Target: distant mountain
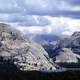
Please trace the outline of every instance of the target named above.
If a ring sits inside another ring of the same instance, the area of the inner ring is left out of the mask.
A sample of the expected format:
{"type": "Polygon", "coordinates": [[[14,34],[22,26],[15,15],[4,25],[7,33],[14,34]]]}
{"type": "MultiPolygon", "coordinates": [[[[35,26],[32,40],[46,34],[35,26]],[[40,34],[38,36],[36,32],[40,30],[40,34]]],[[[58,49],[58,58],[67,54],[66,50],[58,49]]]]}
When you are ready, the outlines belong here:
{"type": "Polygon", "coordinates": [[[29,36],[29,39],[37,43],[43,45],[51,43],[49,42],[60,40],[60,37],[58,35],[50,34],[26,34],[28,38],[29,36]]]}
{"type": "Polygon", "coordinates": [[[55,58],[55,62],[68,62],[72,63],[70,62],[77,63],[79,61],[80,57],[80,32],[75,32],[72,34],[73,35],[67,38],[62,39],[62,40],[57,41],[55,45],[53,45],[52,50],[53,50],[52,54],[56,53],[55,54],[55,56],[53,54],[53,60],[55,58]]]}
{"type": "Polygon", "coordinates": [[[49,55],[53,60],[54,61],[57,63],[61,63],[59,62],[64,63],[76,63],[80,62],[80,32],[75,32],[70,36],[64,36],[50,35],[35,35],[30,38],[33,40],[33,41],[38,43],[41,44],[48,53],[49,55]]]}
{"type": "Polygon", "coordinates": [[[15,71],[15,69],[19,69],[23,71],[36,70],[51,70],[49,69],[53,70],[57,69],[55,67],[55,65],[49,57],[47,53],[41,46],[36,43],[31,42],[29,39],[25,39],[25,38],[22,33],[9,25],[1,23],[0,24],[0,70],[5,71],[13,71],[11,70],[15,71]]]}

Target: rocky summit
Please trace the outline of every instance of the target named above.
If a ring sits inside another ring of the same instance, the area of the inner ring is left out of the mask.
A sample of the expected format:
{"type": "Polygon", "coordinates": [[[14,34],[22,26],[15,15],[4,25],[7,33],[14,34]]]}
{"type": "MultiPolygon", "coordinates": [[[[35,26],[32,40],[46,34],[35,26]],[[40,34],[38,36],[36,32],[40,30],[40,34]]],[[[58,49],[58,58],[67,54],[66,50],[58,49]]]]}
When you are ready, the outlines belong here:
{"type": "Polygon", "coordinates": [[[80,60],[80,32],[74,32],[70,37],[66,38],[63,39],[58,41],[53,49],[54,49],[54,51],[56,54],[55,58],[56,57],[55,61],[58,62],[68,62],[72,63],[70,62],[74,63],[78,63],[80,60]]]}
{"type": "Polygon", "coordinates": [[[39,45],[30,41],[27,39],[26,40],[22,33],[13,27],[12,27],[9,25],[2,23],[0,23],[0,70],[5,71],[9,71],[7,70],[11,71],[14,70],[14,71],[18,69],[19,70],[25,71],[34,70],[48,70],[52,69],[50,70],[55,70],[56,68],[54,67],[54,63],[52,61],[49,57],[46,51],[39,45]]]}

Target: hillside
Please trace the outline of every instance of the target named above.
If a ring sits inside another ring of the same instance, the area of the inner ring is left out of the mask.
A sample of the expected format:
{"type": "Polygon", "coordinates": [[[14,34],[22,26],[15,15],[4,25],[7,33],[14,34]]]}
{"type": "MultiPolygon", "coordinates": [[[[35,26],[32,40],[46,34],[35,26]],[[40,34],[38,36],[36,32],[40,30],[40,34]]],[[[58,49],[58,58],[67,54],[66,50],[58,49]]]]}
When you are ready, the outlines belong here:
{"type": "Polygon", "coordinates": [[[21,70],[23,71],[36,70],[40,71],[38,70],[51,70],[49,69],[55,70],[56,68],[54,67],[54,63],[52,62],[51,61],[46,51],[39,45],[35,43],[33,43],[27,39],[25,39],[22,33],[16,29],[12,27],[11,26],[6,24],[0,23],[0,69],[3,71],[7,71],[5,70],[12,71],[12,70],[15,71],[15,69],[21,70]]]}

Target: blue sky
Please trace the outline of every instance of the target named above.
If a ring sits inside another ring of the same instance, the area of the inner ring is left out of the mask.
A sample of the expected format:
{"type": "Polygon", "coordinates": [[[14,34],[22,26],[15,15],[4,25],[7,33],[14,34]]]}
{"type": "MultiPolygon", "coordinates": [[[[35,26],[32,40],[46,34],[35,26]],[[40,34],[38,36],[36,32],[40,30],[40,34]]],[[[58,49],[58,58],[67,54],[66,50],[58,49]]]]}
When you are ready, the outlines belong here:
{"type": "Polygon", "coordinates": [[[80,0],[0,0],[0,22],[8,23],[14,26],[20,30],[24,33],[41,34],[57,34],[66,35],[70,35],[75,31],[80,31],[80,0]]]}

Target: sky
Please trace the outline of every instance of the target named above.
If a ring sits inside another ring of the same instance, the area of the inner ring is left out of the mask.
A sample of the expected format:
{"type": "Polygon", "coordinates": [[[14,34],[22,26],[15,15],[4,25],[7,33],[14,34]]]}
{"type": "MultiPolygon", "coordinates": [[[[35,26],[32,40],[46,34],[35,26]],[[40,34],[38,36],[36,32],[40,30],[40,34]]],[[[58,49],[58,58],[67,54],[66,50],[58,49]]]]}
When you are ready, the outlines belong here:
{"type": "Polygon", "coordinates": [[[49,34],[66,35],[70,35],[74,32],[76,31],[80,31],[80,0],[0,0],[0,22],[8,23],[13,26],[17,28],[23,32],[25,34],[49,34]]]}

